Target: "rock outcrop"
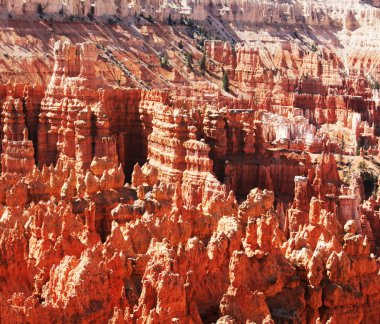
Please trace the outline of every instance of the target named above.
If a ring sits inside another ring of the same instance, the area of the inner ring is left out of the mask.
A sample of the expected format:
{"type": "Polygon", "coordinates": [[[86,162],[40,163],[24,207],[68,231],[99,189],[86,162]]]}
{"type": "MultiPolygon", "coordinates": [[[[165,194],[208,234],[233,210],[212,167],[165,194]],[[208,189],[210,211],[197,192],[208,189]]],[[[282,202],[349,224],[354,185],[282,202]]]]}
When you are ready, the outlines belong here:
{"type": "Polygon", "coordinates": [[[0,1],[0,47],[6,51],[0,58],[1,167],[0,192],[0,323],[64,322],[155,323],[377,323],[380,310],[380,252],[379,129],[379,57],[377,31],[380,19],[379,1],[342,1],[338,3],[295,1],[194,2],[110,1],[0,1]]]}

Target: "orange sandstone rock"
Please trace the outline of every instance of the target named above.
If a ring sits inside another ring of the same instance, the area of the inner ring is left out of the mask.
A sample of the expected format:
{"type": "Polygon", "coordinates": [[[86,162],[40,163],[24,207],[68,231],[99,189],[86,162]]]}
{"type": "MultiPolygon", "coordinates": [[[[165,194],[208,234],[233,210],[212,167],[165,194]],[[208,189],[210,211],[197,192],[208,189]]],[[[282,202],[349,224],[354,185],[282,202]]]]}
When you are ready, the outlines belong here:
{"type": "MultiPolygon", "coordinates": [[[[58,0],[43,9],[49,20],[31,21],[27,30],[20,16],[1,24],[0,46],[8,51],[0,60],[1,160],[0,193],[0,323],[47,322],[174,323],[293,323],[377,323],[380,310],[380,284],[378,255],[380,248],[379,195],[369,174],[377,175],[379,104],[377,87],[378,67],[376,40],[366,30],[374,31],[380,16],[373,2],[367,4],[342,2],[338,4],[254,1],[235,4],[228,1],[221,6],[200,1],[180,10],[171,2],[160,4],[119,1],[111,5],[105,0],[95,2],[95,22],[56,20],[55,12],[60,5],[58,0]],[[356,150],[367,163],[352,173],[348,167],[356,168],[356,150]],[[222,77],[228,75],[229,89],[220,89],[222,77]],[[204,40],[207,35],[238,41],[204,40]],[[319,31],[328,36],[329,44],[323,44],[319,31]],[[203,46],[205,65],[196,64],[202,57],[203,46]],[[316,32],[312,39],[305,30],[316,32]],[[165,26],[170,13],[171,26],[165,26]]],[[[84,16],[91,12],[89,3],[73,1],[62,6],[62,15],[84,16]]],[[[0,13],[32,15],[32,4],[5,1],[0,13]]]]}

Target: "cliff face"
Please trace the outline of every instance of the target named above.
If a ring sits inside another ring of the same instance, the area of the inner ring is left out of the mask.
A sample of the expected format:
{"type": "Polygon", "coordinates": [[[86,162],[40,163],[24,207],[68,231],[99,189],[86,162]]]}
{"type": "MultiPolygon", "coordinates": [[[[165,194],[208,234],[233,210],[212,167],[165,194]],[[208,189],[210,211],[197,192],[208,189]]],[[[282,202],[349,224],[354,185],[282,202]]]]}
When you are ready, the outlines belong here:
{"type": "Polygon", "coordinates": [[[15,1],[0,3],[12,14],[25,11],[31,18],[29,31],[25,20],[15,17],[0,21],[0,44],[8,50],[0,59],[1,166],[0,189],[0,323],[48,322],[177,323],[274,323],[281,322],[324,323],[377,323],[380,310],[380,284],[378,255],[380,246],[380,203],[378,185],[379,142],[378,62],[361,49],[349,52],[362,42],[377,53],[370,45],[380,16],[375,3],[347,2],[339,4],[253,1],[230,4],[194,2],[183,8],[173,0],[159,7],[154,3],[96,1],[93,15],[83,18],[91,9],[90,2],[65,1],[61,17],[54,15],[63,6],[59,0],[43,8],[46,21],[32,16],[33,2],[21,6],[15,1]],[[115,17],[97,18],[111,13],[126,19],[118,21],[115,17]],[[365,42],[359,35],[369,33],[365,42]]]}

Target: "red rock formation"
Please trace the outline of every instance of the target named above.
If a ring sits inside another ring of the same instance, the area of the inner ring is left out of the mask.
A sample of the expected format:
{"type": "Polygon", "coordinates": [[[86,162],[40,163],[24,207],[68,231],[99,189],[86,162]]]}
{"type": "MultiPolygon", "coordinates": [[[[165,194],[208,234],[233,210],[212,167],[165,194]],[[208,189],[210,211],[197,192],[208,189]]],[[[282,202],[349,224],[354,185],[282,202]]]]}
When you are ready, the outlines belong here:
{"type": "MultiPolygon", "coordinates": [[[[376,43],[366,29],[373,31],[379,16],[378,10],[358,2],[334,4],[296,2],[255,2],[212,4],[197,1],[178,11],[174,3],[152,4],[118,2],[110,6],[105,0],[96,2],[92,23],[54,17],[58,1],[45,8],[48,20],[24,22],[19,18],[0,20],[0,44],[7,54],[0,58],[1,161],[0,196],[0,323],[46,322],[177,323],[297,322],[302,323],[377,323],[380,310],[380,284],[378,256],[380,245],[379,192],[375,192],[377,169],[379,106],[377,86],[378,66],[376,43]],[[368,44],[372,56],[354,48],[359,44],[368,44]],[[223,75],[228,75],[229,89],[221,89],[223,75]],[[98,18],[106,13],[129,19],[98,18]],[[170,16],[171,26],[162,23],[170,16]],[[305,30],[315,32],[312,38],[305,30]]],[[[62,15],[89,13],[89,4],[65,3],[62,15]]],[[[31,4],[7,3],[6,12],[31,14],[31,4]]]]}
{"type": "Polygon", "coordinates": [[[3,126],[1,133],[3,137],[2,142],[2,156],[1,161],[2,169],[2,173],[18,173],[24,175],[32,171],[35,164],[34,157],[34,149],[33,144],[28,137],[28,130],[25,124],[25,116],[23,110],[23,104],[21,99],[13,97],[15,89],[11,89],[3,105],[2,109],[1,118],[3,126]]]}
{"type": "Polygon", "coordinates": [[[309,205],[308,186],[308,178],[306,177],[296,176],[294,182],[295,180],[295,194],[294,201],[291,207],[288,211],[288,226],[290,234],[295,233],[299,230],[300,226],[307,225],[309,221],[309,214],[308,209],[309,205]]]}
{"type": "Polygon", "coordinates": [[[88,168],[93,157],[100,157],[108,156],[111,162],[117,163],[116,142],[109,134],[109,123],[103,100],[104,93],[97,90],[108,88],[104,79],[95,75],[94,63],[98,56],[96,46],[90,42],[75,46],[68,43],[57,42],[54,50],[55,56],[55,65],[53,75],[46,92],[46,97],[42,100],[40,114],[38,136],[39,149],[38,154],[40,165],[54,163],[58,157],[66,163],[77,162],[77,169],[88,168]]]}

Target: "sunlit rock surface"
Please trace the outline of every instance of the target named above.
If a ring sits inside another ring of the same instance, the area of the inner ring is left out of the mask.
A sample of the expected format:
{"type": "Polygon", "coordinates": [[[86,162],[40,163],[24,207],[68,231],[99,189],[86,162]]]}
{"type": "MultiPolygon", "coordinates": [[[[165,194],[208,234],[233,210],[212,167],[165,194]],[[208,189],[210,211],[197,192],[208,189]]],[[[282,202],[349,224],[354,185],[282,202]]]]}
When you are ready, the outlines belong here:
{"type": "Polygon", "coordinates": [[[380,4],[378,0],[358,1],[164,1],[6,1],[0,1],[0,137],[1,143],[0,210],[0,323],[335,323],[378,323],[380,310],[380,212],[380,130],[380,46],[380,4]]]}

